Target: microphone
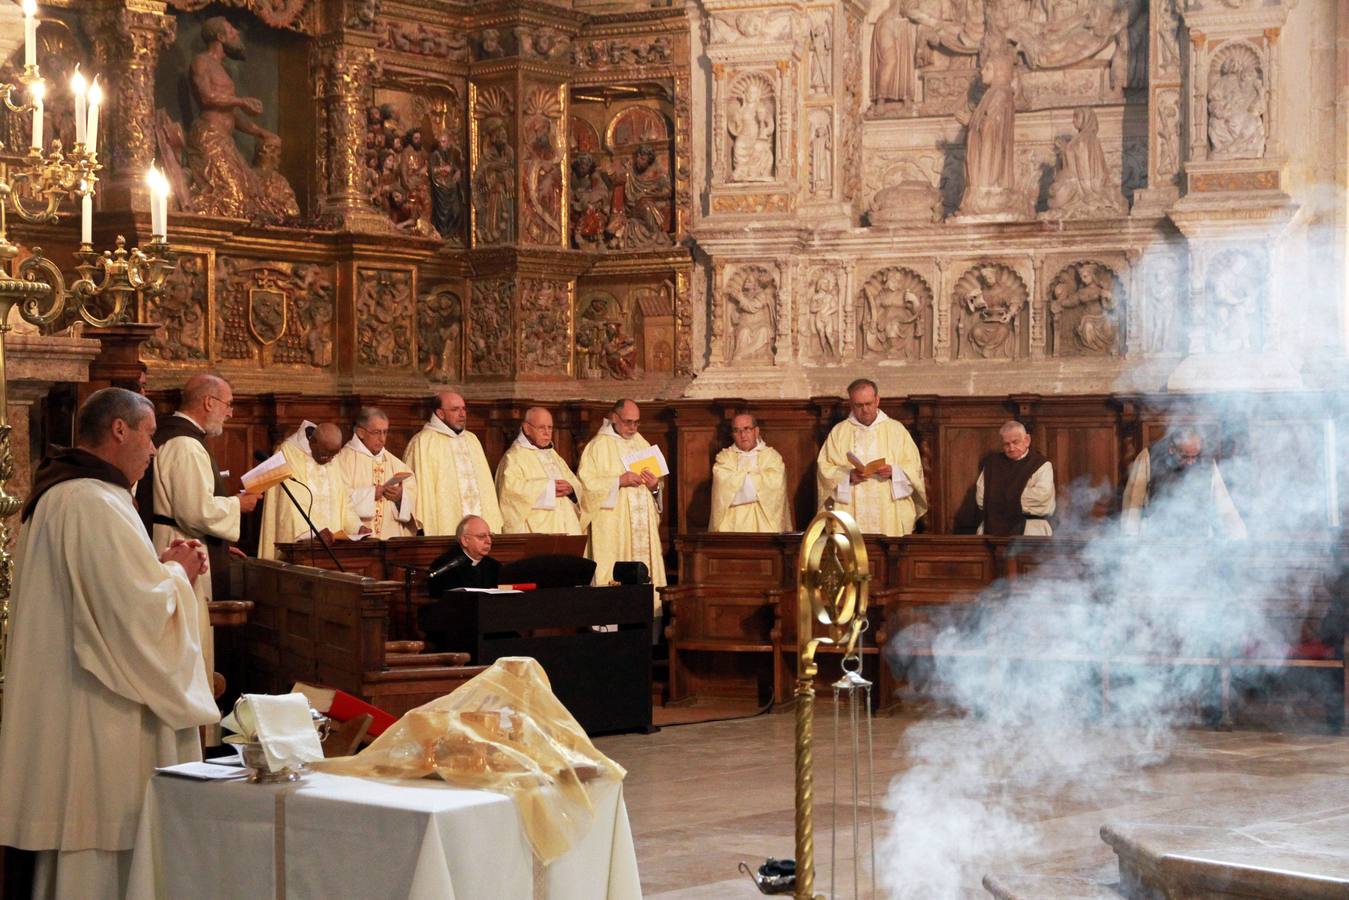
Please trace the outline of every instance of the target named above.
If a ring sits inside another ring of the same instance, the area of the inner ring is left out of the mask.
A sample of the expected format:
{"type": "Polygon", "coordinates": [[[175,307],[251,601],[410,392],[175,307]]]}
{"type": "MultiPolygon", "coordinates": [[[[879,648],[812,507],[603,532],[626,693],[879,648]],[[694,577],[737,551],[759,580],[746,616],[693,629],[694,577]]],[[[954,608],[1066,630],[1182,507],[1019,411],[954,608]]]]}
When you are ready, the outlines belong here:
{"type": "Polygon", "coordinates": [[[428,574],[428,581],[438,578],[455,569],[468,563],[468,557],[465,555],[459,555],[445,563],[431,570],[428,574]]]}

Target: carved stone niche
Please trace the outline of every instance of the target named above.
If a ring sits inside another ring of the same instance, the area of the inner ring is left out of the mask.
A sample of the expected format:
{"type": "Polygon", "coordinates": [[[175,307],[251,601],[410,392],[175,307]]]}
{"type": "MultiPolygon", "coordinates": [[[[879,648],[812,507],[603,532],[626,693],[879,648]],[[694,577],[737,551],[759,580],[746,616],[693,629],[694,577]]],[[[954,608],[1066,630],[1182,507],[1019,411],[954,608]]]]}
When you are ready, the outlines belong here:
{"type": "Polygon", "coordinates": [[[1125,317],[1124,312],[1124,287],[1120,278],[1110,267],[1099,261],[1079,260],[1064,266],[1052,280],[1048,289],[1047,303],[1050,322],[1050,353],[1055,356],[1113,356],[1121,353],[1124,346],[1125,317]]]}
{"type": "Polygon", "coordinates": [[[1013,359],[1025,356],[1029,293],[1023,278],[1008,265],[985,260],[974,265],[958,278],[953,288],[951,301],[952,335],[956,359],[1013,359]]]}
{"type": "Polygon", "coordinates": [[[1183,349],[1182,338],[1185,333],[1188,291],[1187,255],[1180,249],[1165,247],[1161,249],[1150,249],[1144,256],[1138,267],[1139,276],[1135,286],[1134,311],[1141,322],[1141,347],[1145,353],[1158,354],[1175,352],[1183,349]]]}
{"type": "Polygon", "coordinates": [[[1213,53],[1209,64],[1206,97],[1208,160],[1257,159],[1265,155],[1269,113],[1270,94],[1266,66],[1261,49],[1243,41],[1228,41],[1213,53]]]}
{"type": "Polygon", "coordinates": [[[774,182],[780,158],[778,133],[778,108],[781,100],[776,89],[775,80],[769,72],[744,72],[731,83],[724,108],[725,127],[720,139],[723,148],[722,167],[726,182],[734,183],[774,182]]]}
{"type": "Polygon", "coordinates": [[[572,340],[568,339],[571,332],[571,293],[569,281],[563,279],[525,277],[520,280],[519,312],[520,334],[517,370],[518,374],[548,375],[565,377],[570,374],[572,340]]]}
{"type": "Polygon", "coordinates": [[[932,357],[932,323],[933,291],[925,279],[911,269],[900,266],[890,266],[873,272],[861,286],[856,299],[856,318],[859,324],[858,343],[863,358],[880,361],[915,362],[932,357]]]}
{"type": "MultiPolygon", "coordinates": [[[[279,365],[318,370],[331,369],[335,361],[335,300],[334,277],[331,267],[308,264],[250,260],[218,255],[216,259],[216,294],[218,307],[214,330],[214,360],[229,362],[255,359],[264,367],[279,365]]],[[[406,315],[411,315],[410,302],[406,315]]]]}
{"type": "Polygon", "coordinates": [[[806,269],[798,293],[800,297],[797,336],[800,357],[805,363],[819,365],[833,365],[841,363],[855,348],[854,333],[856,321],[853,306],[845,301],[847,283],[846,274],[841,265],[825,263],[811,266],[806,269]]]}
{"type": "Polygon", "coordinates": [[[719,306],[724,310],[719,333],[722,361],[728,365],[771,365],[775,359],[779,316],[779,276],[775,269],[765,265],[749,264],[726,269],[719,306]]]}
{"type": "Polygon", "coordinates": [[[440,284],[423,291],[418,298],[417,309],[418,363],[420,370],[433,382],[453,383],[461,377],[463,365],[463,305],[460,291],[454,285],[440,284]]]}
{"type": "Polygon", "coordinates": [[[740,213],[791,212],[796,206],[798,141],[808,140],[809,135],[798,135],[798,99],[793,85],[794,61],[763,58],[779,52],[792,53],[791,45],[771,45],[736,50],[736,59],[728,64],[715,61],[732,51],[708,52],[714,57],[712,110],[711,213],[740,213]]]}

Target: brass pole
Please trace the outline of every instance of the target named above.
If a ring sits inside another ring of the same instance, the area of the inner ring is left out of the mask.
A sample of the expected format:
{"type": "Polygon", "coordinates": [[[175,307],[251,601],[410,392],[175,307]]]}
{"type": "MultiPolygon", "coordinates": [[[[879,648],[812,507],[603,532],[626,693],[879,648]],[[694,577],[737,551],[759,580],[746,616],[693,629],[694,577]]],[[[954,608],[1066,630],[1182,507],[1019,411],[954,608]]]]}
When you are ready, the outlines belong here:
{"type": "Polygon", "coordinates": [[[798,677],[795,692],[795,705],[796,742],[795,749],[796,773],[796,847],[795,900],[814,900],[813,769],[813,721],[815,664],[812,658],[798,677]]]}

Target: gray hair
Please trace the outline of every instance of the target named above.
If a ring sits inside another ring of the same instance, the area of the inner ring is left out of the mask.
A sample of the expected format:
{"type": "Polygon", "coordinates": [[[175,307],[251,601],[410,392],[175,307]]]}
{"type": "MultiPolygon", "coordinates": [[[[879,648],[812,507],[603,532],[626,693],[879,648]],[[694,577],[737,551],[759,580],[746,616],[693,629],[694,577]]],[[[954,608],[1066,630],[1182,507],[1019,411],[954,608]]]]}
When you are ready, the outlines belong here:
{"type": "Polygon", "coordinates": [[[1021,435],[1027,435],[1028,431],[1022,423],[1016,420],[1008,420],[1002,424],[999,430],[1000,436],[1006,436],[1010,434],[1017,433],[1021,435]]]}
{"type": "Polygon", "coordinates": [[[122,388],[111,387],[95,391],[78,410],[76,422],[76,444],[83,447],[92,447],[100,445],[111,430],[114,421],[120,419],[133,429],[139,427],[146,417],[154,413],[154,404],[145,396],[122,388]]]}
{"type": "Polygon", "coordinates": [[[846,390],[847,396],[851,398],[852,394],[865,387],[869,387],[879,397],[879,390],[877,385],[873,380],[866,378],[857,378],[850,383],[846,390]]]}
{"type": "Polygon", "coordinates": [[[480,519],[486,521],[483,517],[475,514],[470,514],[463,517],[456,526],[455,531],[455,537],[457,541],[461,540],[466,529],[471,521],[480,519]]]}
{"type": "Polygon", "coordinates": [[[377,419],[382,419],[387,422],[389,421],[387,414],[378,407],[370,406],[365,406],[360,408],[355,419],[355,426],[363,428],[368,428],[372,420],[377,419]]]}

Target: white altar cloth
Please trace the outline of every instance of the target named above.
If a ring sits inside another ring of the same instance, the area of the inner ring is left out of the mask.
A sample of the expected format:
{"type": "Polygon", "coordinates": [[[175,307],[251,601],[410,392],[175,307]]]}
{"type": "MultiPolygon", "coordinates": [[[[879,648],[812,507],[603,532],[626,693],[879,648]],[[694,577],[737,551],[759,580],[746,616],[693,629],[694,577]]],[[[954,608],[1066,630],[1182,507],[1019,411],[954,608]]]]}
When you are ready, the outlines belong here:
{"type": "Polygon", "coordinates": [[[548,867],[534,859],[513,802],[504,795],[455,788],[433,780],[378,780],[312,773],[296,784],[260,785],[234,781],[196,781],[159,773],[148,784],[134,855],[128,896],[134,898],[285,898],[289,900],[357,898],[436,898],[446,900],[626,900],[641,896],[635,852],[620,783],[604,783],[594,790],[595,820],[583,840],[548,867]]]}

